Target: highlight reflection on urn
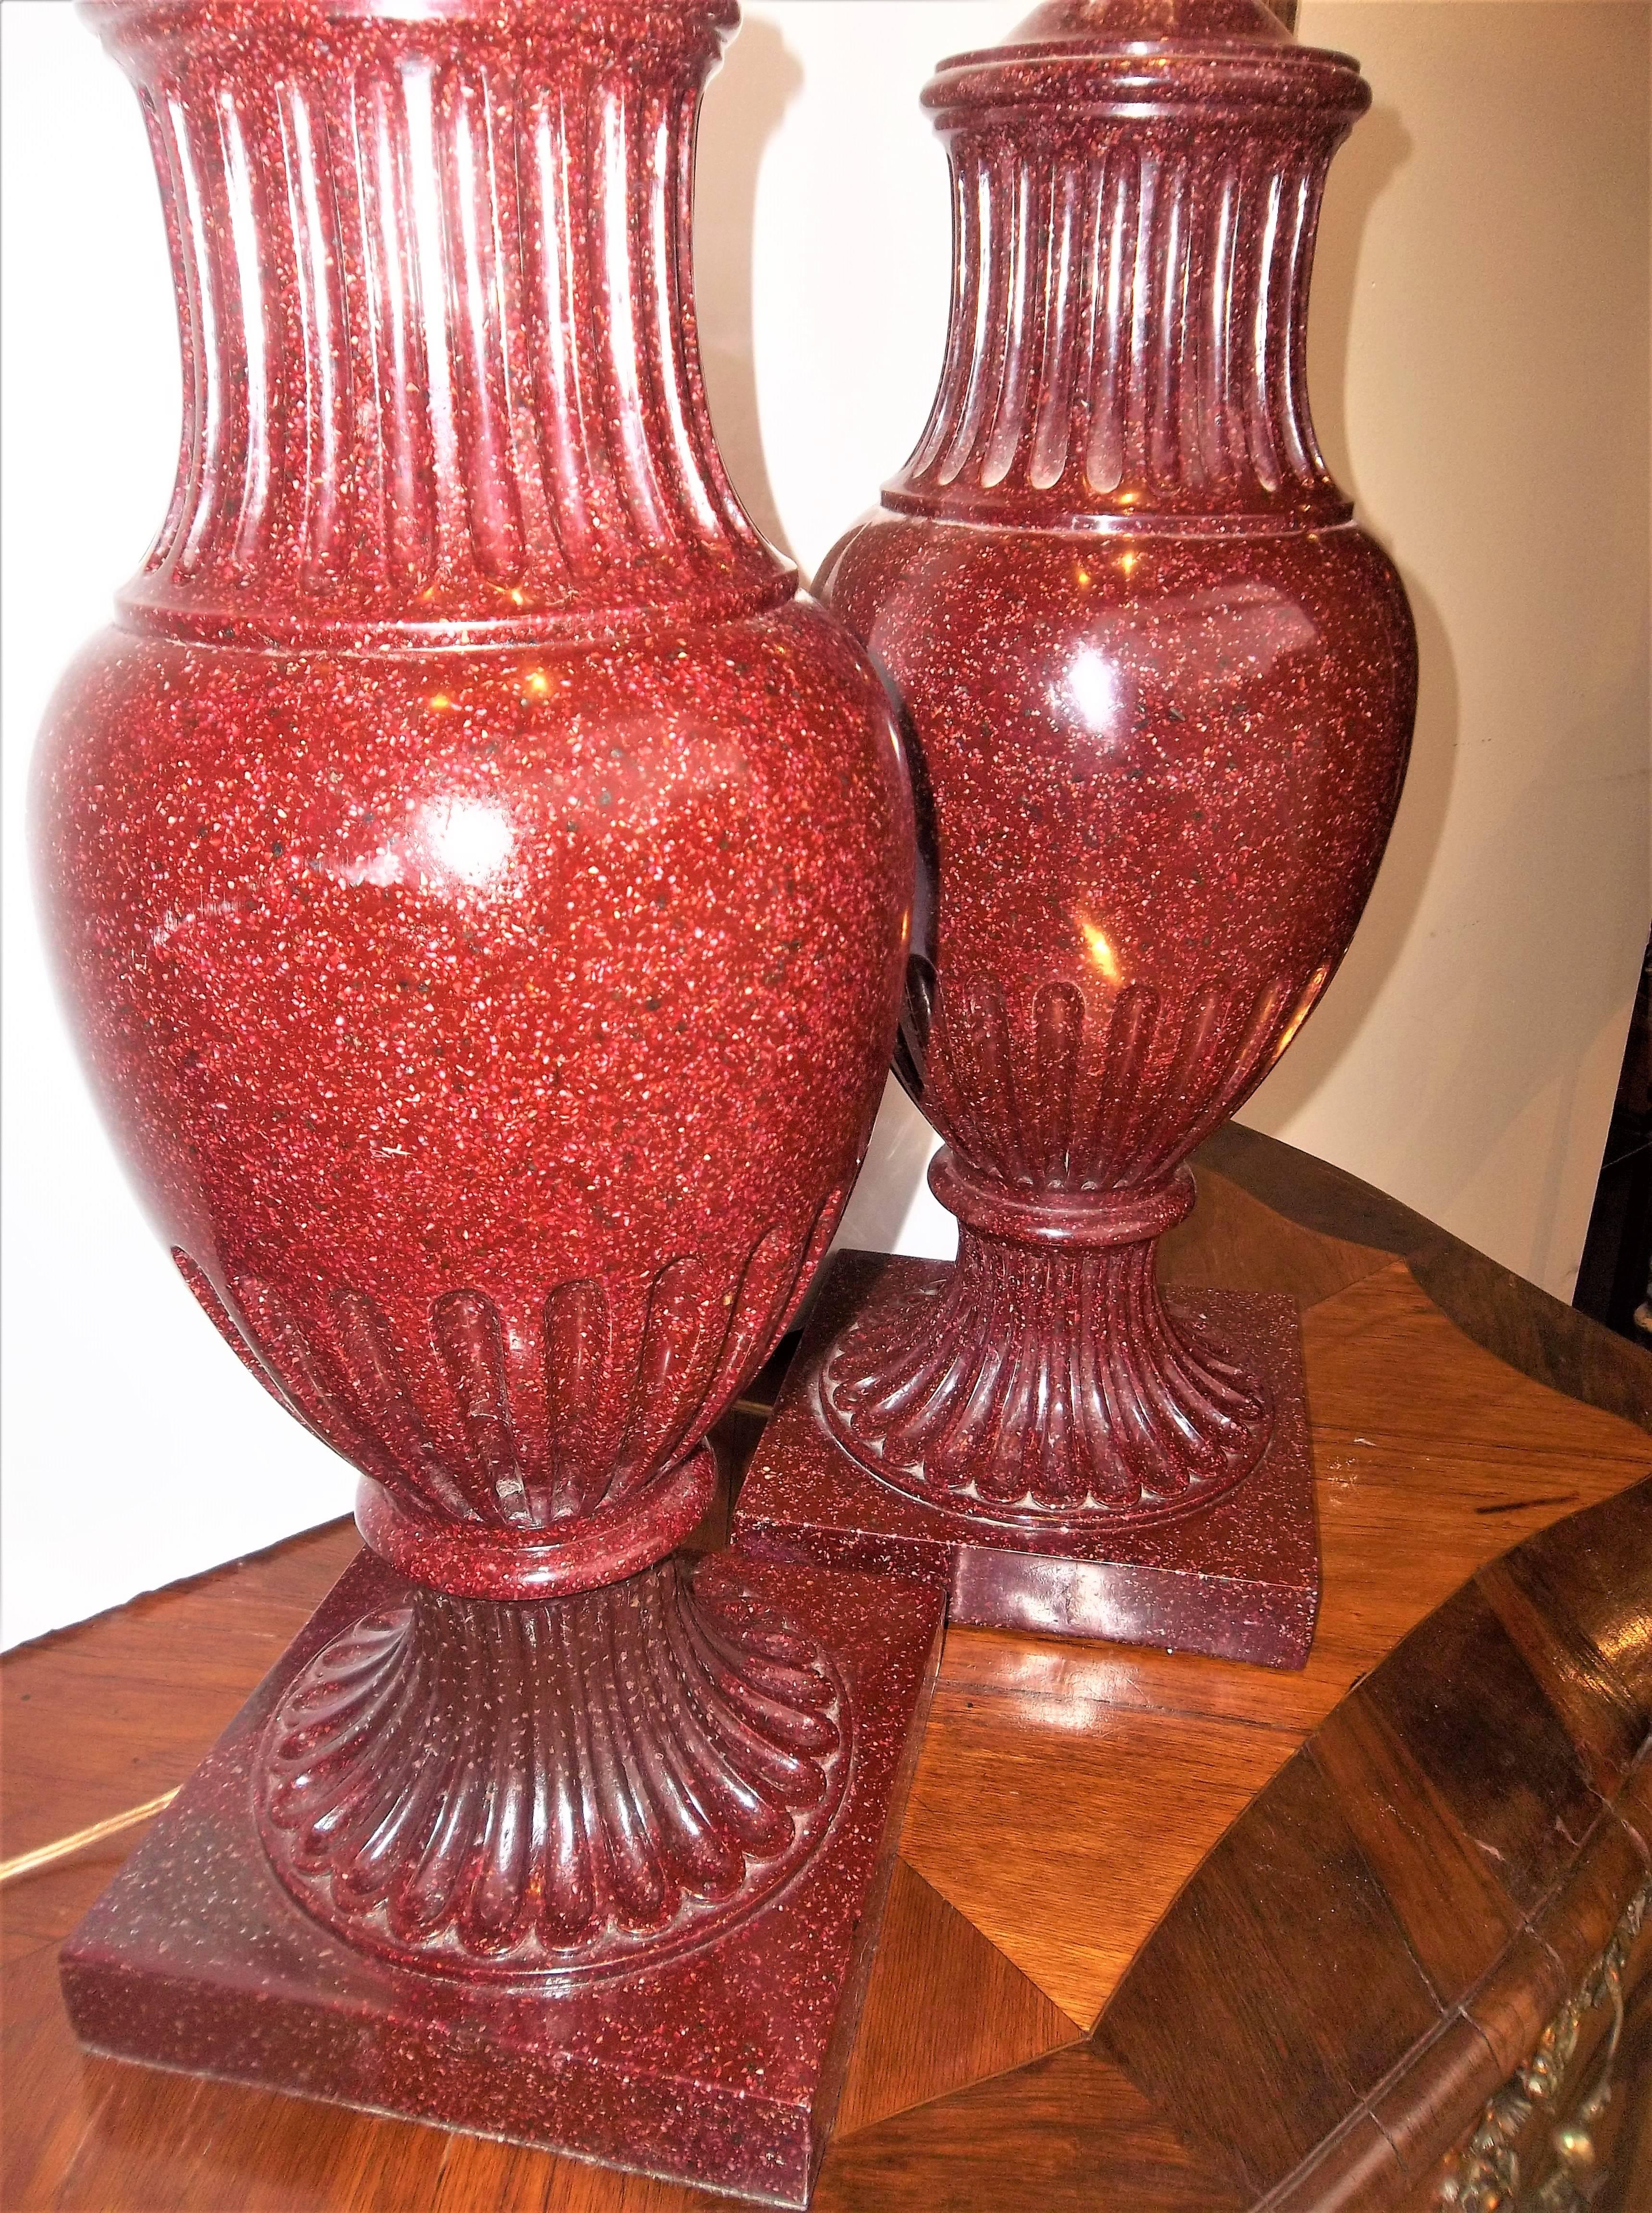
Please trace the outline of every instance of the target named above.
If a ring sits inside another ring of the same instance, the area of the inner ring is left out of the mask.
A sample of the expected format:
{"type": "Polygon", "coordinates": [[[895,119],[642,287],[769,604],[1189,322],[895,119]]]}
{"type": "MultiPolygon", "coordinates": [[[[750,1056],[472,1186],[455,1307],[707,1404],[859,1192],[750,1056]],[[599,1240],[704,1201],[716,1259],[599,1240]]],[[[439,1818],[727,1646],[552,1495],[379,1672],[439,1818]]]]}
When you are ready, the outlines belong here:
{"type": "Polygon", "coordinates": [[[951,1578],[954,1613],[966,1619],[1181,1644],[1289,1665],[1305,1658],[1317,1600],[1317,1557],[1295,1325],[1277,1302],[1161,1292],[1154,1248],[1194,1202],[1186,1156],[1243,1102],[1312,1011],[1354,933],[1397,807],[1415,707],[1415,637],[1393,564],[1357,528],[1315,445],[1305,384],[1308,282],[1329,160],[1369,96],[1352,62],[1299,47],[1259,0],[1051,0],[1002,47],[946,62],[924,95],[952,156],[956,261],[949,351],[927,433],[875,514],[828,556],[818,588],[884,668],[904,704],[931,881],[929,925],[911,959],[896,1070],[946,1142],[930,1180],[960,1222],[957,1265],[844,1264],[741,1505],[748,1539],[786,1556],[921,1564],[951,1578]]]}
{"type": "Polygon", "coordinates": [[[162,185],[182,324],[186,428],[173,507],[143,571],[58,692],[37,768],[36,825],[51,936],[88,1069],[147,1204],[192,1292],[259,1382],[358,1470],[363,1555],[65,1950],[64,1986],[78,2033],[96,2048],[539,2143],[789,2203],[805,2198],[846,2059],[939,1630],[934,1594],[676,1552],[715,1503],[714,1424],[775,1345],[825,1249],[866,1145],[897,1019],[912,881],[911,807],[887,700],[863,653],[752,530],[722,470],[700,383],[692,296],[692,166],[700,90],[738,16],[733,0],[95,0],[85,11],[138,87],[162,185]]]}

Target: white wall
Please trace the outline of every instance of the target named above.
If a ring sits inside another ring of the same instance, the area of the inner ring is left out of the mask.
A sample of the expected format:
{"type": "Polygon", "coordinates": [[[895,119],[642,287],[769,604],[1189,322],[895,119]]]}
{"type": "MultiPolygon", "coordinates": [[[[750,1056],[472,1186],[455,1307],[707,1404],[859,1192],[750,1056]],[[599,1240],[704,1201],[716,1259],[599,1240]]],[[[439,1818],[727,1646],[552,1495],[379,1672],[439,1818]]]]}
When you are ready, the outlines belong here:
{"type": "MultiPolygon", "coordinates": [[[[1580,1252],[1647,920],[1647,9],[1637,5],[1306,3],[1302,35],[1361,55],[1378,103],[1332,173],[1312,331],[1315,407],[1332,462],[1405,572],[1419,615],[1423,689],[1415,765],[1390,856],[1353,953],[1323,1006],[1245,1118],[1354,1169],[1564,1296],[1580,1252]]],[[[45,982],[22,854],[21,785],[33,735],[58,674],[140,558],[166,503],[175,452],[177,360],[161,223],[136,101],[63,0],[0,5],[3,78],[5,1328],[3,1640],[15,1642],[349,1509],[350,1472],[277,1411],[209,1331],[131,1201],[90,1110],[45,982]]],[[[701,167],[701,306],[714,409],[735,475],[756,517],[809,570],[911,446],[928,412],[945,327],[948,247],[944,162],[915,101],[935,58],[1007,32],[1017,0],[757,0],[708,104],[701,167]]],[[[845,1234],[856,1242],[946,1253],[950,1228],[922,1186],[928,1131],[892,1098],[845,1234]]]]}

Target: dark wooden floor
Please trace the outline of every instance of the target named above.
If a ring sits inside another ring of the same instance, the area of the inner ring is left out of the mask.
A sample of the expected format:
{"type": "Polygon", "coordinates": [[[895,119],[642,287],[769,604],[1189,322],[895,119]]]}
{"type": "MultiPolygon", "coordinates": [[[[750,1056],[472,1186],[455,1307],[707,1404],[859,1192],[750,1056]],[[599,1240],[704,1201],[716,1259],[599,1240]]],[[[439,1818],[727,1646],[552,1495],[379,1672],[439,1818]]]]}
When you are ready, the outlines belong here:
{"type": "MultiPolygon", "coordinates": [[[[1652,1363],[1375,1194],[1269,1142],[1232,1131],[1206,1152],[1200,1204],[1167,1256],[1179,1279],[1289,1291],[1302,1310],[1325,1567],[1325,1607],[1311,1663],[1297,1676],[1151,1651],[951,1631],[854,2069],[815,2202],[823,2208],[1165,2209],[1432,2204],[1495,2092],[1549,2039],[1554,2099],[1530,2100],[1519,2144],[1528,2181],[1554,2165],[1553,2137],[1605,2064],[1613,1957],[1629,2011],[1603,2115],[1588,2125],[1602,2213],[1652,2209],[1652,2024],[1639,2001],[1649,1941],[1628,1942],[1652,1853],[1652,1363]]],[[[663,2209],[709,2202],[680,2190],[475,2139],[81,2058],[57,1997],[54,1948],[143,1832],[137,1827],[4,1887],[4,2209],[86,2208],[663,2209]]],[[[15,1856],[165,1792],[186,1777],[354,1552],[343,1524],[16,1651],[3,1662],[4,1853],[15,1856]]]]}

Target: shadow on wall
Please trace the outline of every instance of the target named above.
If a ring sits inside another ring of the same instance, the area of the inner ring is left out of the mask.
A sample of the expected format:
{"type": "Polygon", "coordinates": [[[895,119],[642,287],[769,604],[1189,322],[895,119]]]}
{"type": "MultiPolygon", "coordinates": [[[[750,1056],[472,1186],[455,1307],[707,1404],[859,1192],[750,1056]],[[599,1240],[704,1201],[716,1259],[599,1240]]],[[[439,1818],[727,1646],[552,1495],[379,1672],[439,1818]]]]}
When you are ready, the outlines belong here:
{"type": "MultiPolygon", "coordinates": [[[[1597,899],[1615,906],[1618,886],[1648,881],[1649,832],[1637,761],[1625,776],[1625,803],[1609,830],[1590,819],[1587,793],[1576,782],[1576,763],[1624,760],[1624,734],[1644,730],[1646,693],[1638,672],[1593,715],[1558,727],[1541,759],[1510,794],[1504,812],[1478,836],[1442,914],[1442,932],[1465,933],[1475,920],[1466,887],[1509,870],[1523,887],[1520,910],[1489,959],[1537,1005],[1575,1004],[1586,1009],[1585,1035],[1608,1033],[1613,1058],[1623,1050],[1625,976],[1603,964],[1579,971],[1569,930],[1553,926],[1558,915],[1598,943],[1610,924],[1589,919],[1597,899]],[[1573,857],[1587,849],[1596,860],[1590,885],[1579,886],[1573,857]]],[[[1475,991],[1454,1023],[1442,1076],[1446,1086],[1480,1084],[1500,1103],[1500,1136],[1515,1127],[1539,1094],[1557,1092],[1552,1137],[1533,1193],[1529,1247],[1521,1271],[1562,1295],[1569,1295],[1581,1249],[1575,1241],[1560,1249],[1568,1146],[1587,1066],[1581,1054],[1555,1063],[1519,1052],[1509,1037],[1506,990],[1475,991]]],[[[1466,1188],[1483,1163],[1487,1144],[1471,1145],[1464,1132],[1440,1161],[1451,1189],[1466,1188]]]]}
{"type": "Polygon", "coordinates": [[[749,20],[733,42],[706,94],[698,141],[694,236],[698,326],[707,396],[716,437],[738,497],[759,532],[789,558],[792,553],[775,503],[764,454],[753,357],[753,284],[756,193],[764,151],[803,82],[803,70],[774,25],[749,20]]]}
{"type": "MultiPolygon", "coordinates": [[[[717,439],[737,494],[756,527],[783,554],[796,558],[774,500],[764,450],[754,364],[753,300],[756,194],[765,150],[804,82],[802,67],[774,25],[748,18],[706,94],[698,144],[695,224],[696,291],[699,340],[708,399],[717,439]]],[[[893,1250],[924,1186],[924,1171],[936,1141],[929,1125],[891,1077],[866,1161],[834,1241],[875,1250],[893,1250]]],[[[919,1237],[923,1247],[949,1258],[952,1242],[948,1220],[936,1236],[919,1237]]]]}
{"type": "MultiPolygon", "coordinates": [[[[1405,791],[1377,881],[1349,952],[1320,1004],[1243,1114],[1247,1125],[1276,1132],[1312,1098],[1359,1033],[1400,954],[1421,903],[1445,825],[1458,747],[1460,698],[1455,665],[1447,632],[1432,598],[1415,574],[1399,564],[1417,632],[1419,674],[1417,716],[1405,791]]],[[[1359,483],[1348,439],[1345,402],[1351,331],[1363,242],[1371,210],[1411,153],[1412,143],[1395,110],[1376,107],[1357,125],[1332,167],[1320,229],[1313,284],[1310,339],[1310,393],[1318,440],[1335,479],[1353,501],[1362,522],[1359,483]]]]}

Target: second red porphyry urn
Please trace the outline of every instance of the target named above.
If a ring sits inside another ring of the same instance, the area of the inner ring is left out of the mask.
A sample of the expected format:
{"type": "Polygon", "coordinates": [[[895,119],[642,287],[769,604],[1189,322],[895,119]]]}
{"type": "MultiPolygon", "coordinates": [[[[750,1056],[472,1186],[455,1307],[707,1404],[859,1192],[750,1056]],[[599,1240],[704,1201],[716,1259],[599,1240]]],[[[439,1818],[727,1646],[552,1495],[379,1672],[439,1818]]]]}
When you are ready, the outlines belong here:
{"type": "Polygon", "coordinates": [[[776,1344],[826,1245],[866,1145],[896,1024],[914,865],[909,792],[887,696],[863,652],[752,531],[719,464],[697,363],[691,274],[692,166],[700,89],[738,15],[732,0],[98,0],[84,10],[138,88],[161,179],[183,329],[186,430],[172,510],[118,620],[75,664],[52,706],[34,795],[43,893],[64,990],[102,1107],[184,1279],[259,1382],[359,1469],[363,1555],[64,1949],[64,1986],[77,2033],[95,2049],[520,2139],[787,2204],[804,2201],[846,2061],[939,1635],[932,1589],[679,1551],[715,1504],[712,1425],[776,1344]]]}
{"type": "Polygon", "coordinates": [[[926,436],[875,514],[828,557],[818,588],[883,668],[905,709],[930,893],[911,958],[897,1070],[945,1140],[930,1181],[960,1222],[957,1265],[840,1259],[740,1504],[746,1541],[779,1556],[922,1569],[948,1581],[956,1619],[1302,1664],[1317,1613],[1318,1559],[1297,1327],[1286,1301],[1159,1289],[1155,1245],[1194,1202],[1186,1156],[1240,1105],[1286,1048],[1335,972],[1370,890],[1399,800],[1414,716],[1416,643],[1401,582],[1329,476],[1313,435],[1305,379],[1309,268],[1328,162],[1369,97],[1353,62],[1298,46],[1260,0],[1051,0],[1001,47],[946,62],[924,95],[952,155],[957,266],[947,365],[926,436]]]}

